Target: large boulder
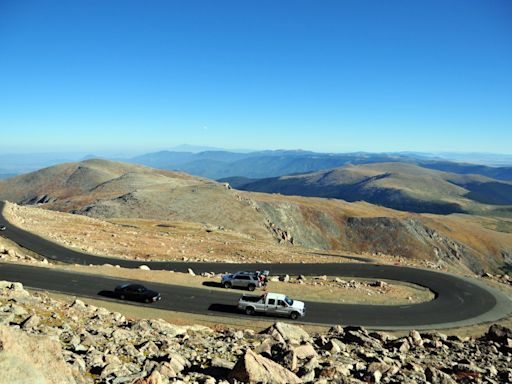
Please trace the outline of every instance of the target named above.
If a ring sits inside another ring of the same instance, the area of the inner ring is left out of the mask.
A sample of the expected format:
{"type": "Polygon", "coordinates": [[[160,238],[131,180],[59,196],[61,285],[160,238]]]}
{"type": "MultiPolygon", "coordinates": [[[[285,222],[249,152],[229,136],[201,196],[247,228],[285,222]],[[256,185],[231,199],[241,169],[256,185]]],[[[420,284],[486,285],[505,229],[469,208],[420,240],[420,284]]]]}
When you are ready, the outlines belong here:
{"type": "Polygon", "coordinates": [[[248,349],[244,355],[239,359],[230,374],[230,379],[232,379],[248,383],[277,384],[287,384],[302,383],[301,379],[293,373],[275,362],[255,353],[248,349]]]}
{"type": "Polygon", "coordinates": [[[164,384],[164,381],[160,373],[156,371],[155,371],[150,374],[150,375],[143,379],[139,379],[134,382],[134,384],[164,384]]]}
{"type": "Polygon", "coordinates": [[[30,336],[21,331],[0,325],[0,362],[1,382],[12,384],[76,384],[76,382],[70,368],[63,360],[60,344],[46,337],[38,336],[30,336]]]}
{"type": "Polygon", "coordinates": [[[16,282],[4,281],[0,281],[0,290],[5,290],[8,295],[11,296],[30,296],[29,292],[24,289],[22,283],[16,282]]]}
{"type": "Polygon", "coordinates": [[[506,344],[508,340],[506,339],[512,339],[512,329],[502,326],[498,324],[495,324],[491,325],[488,331],[485,336],[486,340],[494,341],[499,343],[506,344]]]}
{"type": "Polygon", "coordinates": [[[444,372],[433,367],[428,366],[425,370],[425,374],[427,381],[433,384],[456,384],[456,382],[451,376],[444,372]]]}
{"type": "Polygon", "coordinates": [[[277,333],[280,336],[287,342],[298,343],[311,341],[310,335],[302,328],[298,326],[282,322],[277,322],[272,326],[263,332],[272,335],[277,333]]]}

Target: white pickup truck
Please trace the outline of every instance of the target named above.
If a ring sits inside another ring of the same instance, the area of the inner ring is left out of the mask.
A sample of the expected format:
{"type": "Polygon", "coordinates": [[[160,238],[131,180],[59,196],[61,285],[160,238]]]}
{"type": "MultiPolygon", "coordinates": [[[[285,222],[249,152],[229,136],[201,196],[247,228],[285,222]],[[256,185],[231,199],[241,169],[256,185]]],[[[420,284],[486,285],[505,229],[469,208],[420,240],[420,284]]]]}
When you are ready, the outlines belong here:
{"type": "Polygon", "coordinates": [[[294,320],[305,315],[305,306],[304,302],[291,299],[283,294],[269,292],[262,295],[244,295],[239,299],[238,308],[247,314],[252,315],[256,313],[263,313],[272,315],[289,317],[294,320]]]}

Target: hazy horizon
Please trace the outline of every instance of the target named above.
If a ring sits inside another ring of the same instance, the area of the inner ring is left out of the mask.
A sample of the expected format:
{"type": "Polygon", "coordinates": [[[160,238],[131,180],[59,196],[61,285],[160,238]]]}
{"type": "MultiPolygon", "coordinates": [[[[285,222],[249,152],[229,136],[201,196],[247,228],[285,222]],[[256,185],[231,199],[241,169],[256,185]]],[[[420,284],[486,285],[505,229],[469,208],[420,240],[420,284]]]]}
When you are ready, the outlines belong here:
{"type": "Polygon", "coordinates": [[[465,151],[418,151],[406,150],[372,151],[359,150],[347,151],[319,151],[306,148],[240,148],[218,147],[210,147],[202,145],[180,144],[179,145],[166,147],[158,147],[142,149],[124,149],[120,148],[108,149],[93,149],[95,148],[84,149],[40,150],[20,149],[3,151],[0,156],[15,155],[71,155],[76,156],[110,154],[108,155],[123,154],[135,154],[134,156],[151,153],[163,152],[167,151],[172,152],[188,152],[195,153],[213,151],[221,151],[242,153],[246,153],[268,151],[299,151],[323,154],[342,154],[357,153],[380,154],[406,154],[441,155],[462,155],[469,156],[473,155],[478,156],[482,155],[512,157],[512,153],[465,151]],[[185,147],[190,147],[190,149],[184,148],[185,147]]]}
{"type": "Polygon", "coordinates": [[[117,161],[129,161],[138,157],[152,153],[167,152],[182,152],[197,153],[211,151],[220,151],[242,153],[247,153],[267,151],[299,151],[315,153],[320,155],[325,154],[339,155],[363,153],[370,155],[394,155],[429,160],[435,160],[477,164],[492,166],[512,166],[512,155],[501,153],[479,152],[444,152],[392,151],[376,152],[362,151],[340,152],[329,152],[313,151],[303,148],[281,149],[236,149],[202,146],[196,146],[188,144],[183,144],[173,147],[156,148],[145,150],[97,150],[93,149],[78,151],[80,150],[32,152],[28,151],[8,152],[0,153],[1,162],[0,171],[17,170],[17,172],[35,170],[42,167],[64,162],[79,161],[91,158],[102,158],[117,161]]]}

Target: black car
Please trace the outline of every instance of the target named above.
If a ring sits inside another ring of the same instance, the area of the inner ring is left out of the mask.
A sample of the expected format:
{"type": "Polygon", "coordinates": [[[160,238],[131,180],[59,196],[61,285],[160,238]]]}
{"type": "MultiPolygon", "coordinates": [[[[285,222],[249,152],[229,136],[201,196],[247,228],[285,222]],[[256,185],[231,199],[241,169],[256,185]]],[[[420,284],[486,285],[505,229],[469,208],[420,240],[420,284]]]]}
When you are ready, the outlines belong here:
{"type": "Polygon", "coordinates": [[[116,287],[114,292],[118,298],[123,300],[125,299],[144,302],[147,303],[155,302],[161,300],[161,294],[155,291],[150,290],[142,285],[133,283],[126,283],[116,287]]]}

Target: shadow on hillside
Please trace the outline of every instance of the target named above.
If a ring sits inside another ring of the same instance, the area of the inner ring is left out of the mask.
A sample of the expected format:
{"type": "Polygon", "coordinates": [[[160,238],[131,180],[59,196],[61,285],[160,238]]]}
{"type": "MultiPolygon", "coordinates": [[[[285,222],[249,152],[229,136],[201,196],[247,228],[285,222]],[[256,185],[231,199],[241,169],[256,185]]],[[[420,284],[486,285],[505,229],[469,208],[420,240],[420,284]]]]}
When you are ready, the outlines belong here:
{"type": "Polygon", "coordinates": [[[370,258],[355,256],[335,255],[327,253],[315,252],[311,252],[311,254],[319,256],[334,257],[342,258],[344,259],[356,261],[365,262],[374,262],[375,260],[370,258]]]}

